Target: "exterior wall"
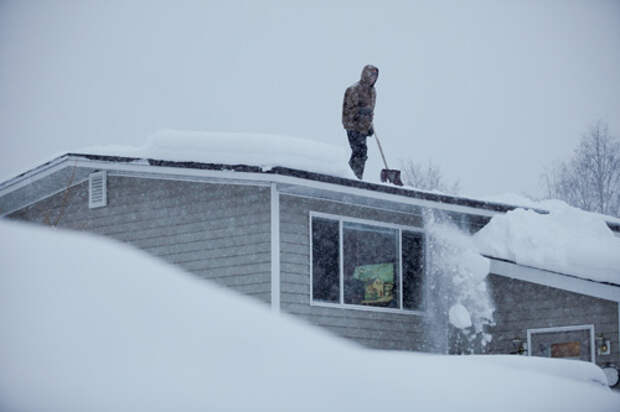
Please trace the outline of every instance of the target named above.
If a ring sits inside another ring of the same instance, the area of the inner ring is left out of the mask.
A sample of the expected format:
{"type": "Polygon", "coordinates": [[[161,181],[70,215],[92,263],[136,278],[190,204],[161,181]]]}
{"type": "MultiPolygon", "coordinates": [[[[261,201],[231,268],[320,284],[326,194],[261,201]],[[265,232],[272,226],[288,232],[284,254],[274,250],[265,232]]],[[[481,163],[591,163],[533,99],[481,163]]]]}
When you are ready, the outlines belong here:
{"type": "Polygon", "coordinates": [[[340,336],[351,339],[365,346],[383,349],[422,350],[426,349],[425,336],[424,316],[417,314],[404,314],[365,310],[336,308],[311,305],[310,286],[310,261],[311,257],[310,244],[309,221],[311,211],[411,226],[422,227],[422,218],[418,215],[397,213],[327,201],[284,195],[280,195],[281,281],[281,310],[301,317],[312,324],[322,327],[340,336]]]}
{"type": "Polygon", "coordinates": [[[58,222],[57,226],[101,234],[133,245],[199,276],[267,302],[271,301],[270,230],[270,191],[268,187],[213,184],[114,176],[108,176],[108,206],[95,209],[88,209],[88,181],[81,183],[64,192],[55,195],[11,214],[9,218],[52,224],[58,222]]]}
{"type": "MultiPolygon", "coordinates": [[[[150,179],[110,175],[108,179],[108,206],[95,209],[88,209],[88,181],[81,183],[11,214],[10,218],[37,222],[101,234],[133,245],[201,277],[206,278],[267,303],[271,302],[271,262],[270,187],[216,184],[150,179]]],[[[432,324],[424,314],[398,313],[311,305],[310,286],[310,249],[309,216],[311,211],[380,222],[422,227],[422,216],[414,213],[404,213],[342,203],[280,194],[280,306],[283,311],[299,316],[309,322],[368,347],[407,350],[434,350],[429,334],[448,329],[444,322],[432,324]]],[[[598,364],[613,362],[620,364],[617,303],[495,275],[489,275],[489,284],[496,307],[496,326],[490,330],[494,339],[487,348],[488,353],[509,353],[515,350],[512,338],[519,337],[526,342],[527,329],[593,324],[596,335],[603,333],[611,342],[611,355],[597,357],[598,364]]],[[[484,222],[468,217],[467,222],[473,231],[484,222]]]]}
{"type": "Polygon", "coordinates": [[[515,351],[515,346],[512,342],[513,338],[518,337],[527,343],[527,329],[569,326],[593,324],[595,337],[601,333],[611,342],[611,355],[596,355],[596,364],[603,365],[608,362],[620,364],[619,340],[618,329],[618,303],[588,296],[492,274],[489,277],[489,284],[496,307],[495,317],[496,326],[489,331],[493,336],[493,340],[487,348],[488,353],[509,353],[515,351]]]}

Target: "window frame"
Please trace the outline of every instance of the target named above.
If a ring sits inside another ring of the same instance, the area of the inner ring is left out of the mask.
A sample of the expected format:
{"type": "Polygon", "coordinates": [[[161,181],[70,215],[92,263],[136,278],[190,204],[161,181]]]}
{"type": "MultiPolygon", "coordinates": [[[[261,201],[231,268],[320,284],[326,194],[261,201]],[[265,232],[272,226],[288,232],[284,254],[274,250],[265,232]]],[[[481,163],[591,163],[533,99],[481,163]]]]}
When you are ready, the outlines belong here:
{"type": "Polygon", "coordinates": [[[424,270],[426,270],[428,260],[426,242],[426,232],[423,228],[366,219],[313,211],[309,212],[309,239],[310,283],[310,305],[313,306],[367,311],[389,313],[393,313],[411,315],[427,315],[426,309],[407,309],[403,307],[403,271],[402,232],[405,231],[418,233],[422,235],[423,245],[422,257],[424,264],[424,270]],[[397,254],[398,260],[399,286],[398,284],[399,298],[399,308],[388,308],[346,303],[344,301],[344,247],[343,242],[345,222],[350,223],[356,223],[397,230],[398,248],[397,254]],[[314,283],[313,274],[313,228],[312,224],[313,218],[320,218],[338,222],[339,234],[339,260],[338,264],[339,268],[339,303],[315,301],[313,295],[313,287],[314,283]]]}
{"type": "Polygon", "coordinates": [[[527,337],[527,355],[533,357],[531,348],[532,346],[532,336],[536,334],[579,331],[583,331],[584,330],[589,332],[590,350],[590,362],[596,364],[595,330],[594,324],[585,324],[581,325],[575,325],[555,327],[526,329],[527,337]]]}

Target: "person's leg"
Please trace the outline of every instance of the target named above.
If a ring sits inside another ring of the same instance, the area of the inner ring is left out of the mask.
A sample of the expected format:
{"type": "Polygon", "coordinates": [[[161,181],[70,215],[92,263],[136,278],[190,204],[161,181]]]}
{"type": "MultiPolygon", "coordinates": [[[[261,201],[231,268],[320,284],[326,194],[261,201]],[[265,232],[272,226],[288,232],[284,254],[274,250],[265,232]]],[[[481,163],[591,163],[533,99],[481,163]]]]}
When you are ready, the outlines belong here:
{"type": "Polygon", "coordinates": [[[359,161],[358,157],[359,147],[359,132],[351,130],[347,130],[347,135],[351,150],[351,155],[349,161],[349,165],[353,171],[356,176],[361,179],[359,168],[359,161]]]}
{"type": "Polygon", "coordinates": [[[367,160],[367,155],[366,136],[364,136],[360,133],[356,131],[348,130],[347,133],[350,145],[352,152],[351,157],[349,161],[349,165],[354,172],[357,177],[361,180],[362,178],[366,160],[367,160]]]}
{"type": "Polygon", "coordinates": [[[361,180],[363,176],[364,171],[366,162],[368,157],[367,154],[367,137],[362,135],[360,135],[358,154],[359,168],[359,179],[361,180]]]}

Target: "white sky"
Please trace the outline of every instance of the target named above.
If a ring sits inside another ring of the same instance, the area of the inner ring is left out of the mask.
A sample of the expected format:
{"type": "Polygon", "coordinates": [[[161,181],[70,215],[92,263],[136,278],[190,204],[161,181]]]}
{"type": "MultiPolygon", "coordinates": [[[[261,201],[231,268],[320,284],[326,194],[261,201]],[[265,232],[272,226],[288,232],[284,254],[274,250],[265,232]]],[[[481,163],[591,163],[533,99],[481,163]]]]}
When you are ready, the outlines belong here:
{"type": "MultiPolygon", "coordinates": [[[[339,2],[337,7],[321,1],[169,2],[4,1],[0,1],[0,178],[5,179],[50,159],[53,155],[87,146],[108,144],[139,145],[152,133],[163,128],[284,134],[344,145],[347,139],[339,121],[344,89],[358,79],[363,64],[372,63],[380,68],[375,124],[393,168],[404,158],[438,163],[448,179],[460,179],[464,194],[484,195],[508,192],[535,195],[540,193],[539,177],[546,164],[569,156],[587,125],[600,118],[608,122],[612,134],[620,135],[620,1],[435,2],[339,2]]],[[[373,141],[369,141],[372,161],[379,161],[373,141]]]]}

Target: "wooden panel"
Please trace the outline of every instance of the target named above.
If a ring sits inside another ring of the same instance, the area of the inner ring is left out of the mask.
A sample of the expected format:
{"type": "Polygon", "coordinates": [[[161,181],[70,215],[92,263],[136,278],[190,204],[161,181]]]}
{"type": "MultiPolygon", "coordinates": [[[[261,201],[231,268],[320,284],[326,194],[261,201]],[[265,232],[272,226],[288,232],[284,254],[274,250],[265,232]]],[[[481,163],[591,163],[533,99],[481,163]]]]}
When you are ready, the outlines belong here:
{"type": "Polygon", "coordinates": [[[526,342],[527,329],[533,329],[594,324],[595,335],[602,334],[611,341],[611,355],[600,355],[596,357],[597,363],[601,365],[607,362],[620,362],[620,351],[618,351],[618,307],[617,303],[562,290],[495,275],[489,275],[489,288],[496,305],[495,320],[497,325],[489,330],[493,338],[487,349],[489,353],[512,353],[516,348],[512,341],[516,336],[526,342]]]}
{"type": "MultiPolygon", "coordinates": [[[[242,236],[261,235],[265,235],[269,236],[268,227],[268,222],[261,222],[257,223],[248,223],[243,226],[243,234],[233,225],[229,225],[223,228],[202,228],[198,225],[185,227],[186,232],[179,231],[178,233],[163,233],[158,236],[153,235],[143,238],[131,239],[132,244],[145,249],[152,247],[166,246],[201,241],[206,241],[214,239],[231,239],[242,236]]],[[[109,235],[108,236],[113,237],[116,235],[109,235]]]]}
{"type": "Polygon", "coordinates": [[[286,233],[281,230],[281,243],[285,244],[298,245],[302,245],[307,247],[309,244],[309,238],[306,232],[301,234],[297,233],[286,233]]]}
{"type": "Polygon", "coordinates": [[[420,217],[416,216],[325,201],[313,200],[282,195],[281,200],[281,301],[282,310],[302,317],[312,324],[328,330],[337,335],[357,342],[365,346],[386,349],[413,350],[422,350],[424,346],[424,328],[421,316],[394,313],[314,306],[310,306],[310,267],[309,222],[310,211],[320,212],[404,225],[416,225],[421,223],[420,217]]]}
{"type": "MultiPolygon", "coordinates": [[[[104,228],[115,224],[120,225],[128,230],[134,230],[131,224],[139,225],[138,228],[168,226],[185,222],[189,223],[199,221],[202,216],[207,215],[212,219],[234,215],[231,209],[243,214],[243,211],[254,210],[250,205],[254,202],[266,202],[268,198],[267,194],[259,192],[250,193],[245,196],[239,194],[238,189],[232,190],[230,196],[218,185],[209,185],[216,191],[216,195],[207,191],[196,190],[197,183],[192,183],[194,187],[186,189],[194,195],[176,196],[170,194],[165,198],[155,198],[149,192],[140,194],[132,191],[131,179],[110,177],[110,182],[115,182],[117,178],[128,183],[127,187],[118,187],[117,190],[127,191],[132,201],[127,204],[120,205],[113,202],[113,188],[109,187],[110,197],[109,207],[91,210],[82,206],[87,197],[87,185],[83,184],[71,189],[71,193],[76,192],[74,196],[70,196],[65,206],[59,205],[59,199],[65,196],[56,196],[31,207],[39,215],[43,215],[50,211],[54,217],[60,209],[64,209],[64,219],[69,219],[76,226],[86,226],[91,230],[99,229],[110,235],[104,228]],[[203,196],[196,199],[197,193],[203,196]]],[[[160,180],[148,181],[154,186],[162,185],[160,180]]]]}
{"type": "MultiPolygon", "coordinates": [[[[160,256],[170,254],[207,250],[216,248],[237,248],[249,246],[257,244],[270,244],[269,233],[247,234],[238,235],[230,234],[226,236],[216,234],[214,237],[214,232],[200,232],[199,236],[195,236],[190,240],[180,241],[178,236],[175,240],[174,244],[170,245],[143,247],[151,253],[160,256]]],[[[229,230],[231,234],[235,231],[229,230]]]]}
{"type": "Polygon", "coordinates": [[[13,217],[39,222],[62,215],[59,226],[95,232],[131,244],[199,276],[268,302],[270,301],[270,246],[269,189],[264,187],[241,186],[108,176],[108,206],[97,209],[88,209],[88,189],[86,183],[75,186],[65,193],[53,196],[16,213],[13,217]]]}
{"type": "Polygon", "coordinates": [[[281,272],[281,276],[282,282],[294,285],[305,285],[310,286],[310,277],[306,274],[299,274],[295,273],[281,272]]]}
{"type": "Polygon", "coordinates": [[[179,260],[168,260],[167,256],[163,258],[173,264],[179,265],[181,267],[190,272],[208,269],[223,268],[245,265],[253,265],[257,263],[261,263],[270,262],[270,253],[259,253],[251,255],[240,255],[206,259],[185,261],[179,260]]]}
{"type": "MultiPolygon", "coordinates": [[[[270,253],[270,243],[257,243],[241,246],[222,246],[218,241],[214,241],[202,250],[195,250],[179,252],[165,252],[157,255],[163,257],[167,260],[175,262],[187,262],[208,260],[212,261],[217,259],[248,255],[250,256],[255,255],[257,256],[261,254],[270,253]]],[[[148,251],[152,254],[152,249],[148,251]]]]}
{"type": "Polygon", "coordinates": [[[259,273],[270,272],[271,265],[270,262],[264,262],[262,263],[242,264],[235,266],[206,269],[198,269],[192,272],[201,277],[209,278],[212,277],[221,277],[242,275],[259,273]]]}

